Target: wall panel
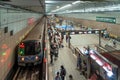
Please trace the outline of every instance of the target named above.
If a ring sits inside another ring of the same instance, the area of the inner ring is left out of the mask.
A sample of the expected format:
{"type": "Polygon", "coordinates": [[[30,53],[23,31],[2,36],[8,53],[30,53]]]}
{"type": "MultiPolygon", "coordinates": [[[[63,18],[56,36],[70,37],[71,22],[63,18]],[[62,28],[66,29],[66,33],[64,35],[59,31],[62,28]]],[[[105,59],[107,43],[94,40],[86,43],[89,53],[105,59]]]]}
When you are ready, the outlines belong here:
{"type": "Polygon", "coordinates": [[[15,52],[15,48],[18,43],[18,41],[19,43],[21,38],[22,40],[22,36],[25,35],[23,34],[30,30],[31,27],[32,29],[33,25],[28,26],[28,18],[34,17],[35,21],[43,16],[42,14],[34,13],[25,12],[21,11],[12,10],[3,8],[0,8],[0,74],[1,72],[0,76],[0,80],[4,80],[7,75],[12,67],[14,63],[15,60],[14,57],[16,53],[15,52]],[[8,32],[6,33],[4,33],[4,28],[7,27],[8,27],[8,32]],[[13,30],[14,34],[13,36],[10,36],[10,31],[13,30]],[[6,48],[3,47],[6,46],[6,48]]]}

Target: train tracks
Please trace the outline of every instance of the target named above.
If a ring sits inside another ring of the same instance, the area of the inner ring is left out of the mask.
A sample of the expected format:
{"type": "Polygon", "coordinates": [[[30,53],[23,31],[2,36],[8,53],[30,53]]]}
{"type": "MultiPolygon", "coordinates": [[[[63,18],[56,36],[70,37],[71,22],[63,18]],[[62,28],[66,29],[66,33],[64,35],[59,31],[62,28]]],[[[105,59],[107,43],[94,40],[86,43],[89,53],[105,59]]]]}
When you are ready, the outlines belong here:
{"type": "Polygon", "coordinates": [[[13,79],[14,80],[41,80],[42,78],[41,79],[42,73],[42,65],[37,65],[39,66],[31,66],[23,67],[19,67],[13,79]]]}

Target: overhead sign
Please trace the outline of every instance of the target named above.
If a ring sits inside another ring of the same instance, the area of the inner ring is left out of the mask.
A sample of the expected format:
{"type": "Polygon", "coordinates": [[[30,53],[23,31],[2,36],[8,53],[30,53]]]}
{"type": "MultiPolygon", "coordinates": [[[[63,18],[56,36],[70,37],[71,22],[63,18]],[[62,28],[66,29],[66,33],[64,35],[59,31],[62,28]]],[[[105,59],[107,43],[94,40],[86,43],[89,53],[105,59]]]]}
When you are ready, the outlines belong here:
{"type": "Polygon", "coordinates": [[[113,23],[115,24],[116,22],[116,18],[112,17],[96,17],[96,21],[104,22],[113,23]]]}
{"type": "Polygon", "coordinates": [[[69,35],[80,34],[99,34],[100,31],[104,31],[104,29],[102,30],[96,29],[92,29],[94,30],[64,30],[60,31],[63,33],[67,32],[71,34],[69,35]]]}

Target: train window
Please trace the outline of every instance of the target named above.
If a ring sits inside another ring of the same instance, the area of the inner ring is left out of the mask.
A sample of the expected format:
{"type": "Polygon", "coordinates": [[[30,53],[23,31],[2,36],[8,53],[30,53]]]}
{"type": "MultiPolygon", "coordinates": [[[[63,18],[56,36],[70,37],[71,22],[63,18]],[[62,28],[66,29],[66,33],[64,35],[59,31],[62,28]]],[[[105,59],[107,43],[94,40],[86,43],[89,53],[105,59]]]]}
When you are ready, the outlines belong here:
{"type": "Polygon", "coordinates": [[[34,41],[29,41],[24,43],[25,47],[25,54],[23,55],[30,55],[39,54],[41,51],[41,46],[40,42],[34,41]]]}
{"type": "Polygon", "coordinates": [[[35,50],[37,54],[41,52],[41,47],[40,42],[36,42],[36,45],[35,50]]]}
{"type": "Polygon", "coordinates": [[[26,46],[25,51],[27,52],[24,54],[28,55],[32,55],[35,54],[35,47],[34,43],[28,43],[26,46]]]}

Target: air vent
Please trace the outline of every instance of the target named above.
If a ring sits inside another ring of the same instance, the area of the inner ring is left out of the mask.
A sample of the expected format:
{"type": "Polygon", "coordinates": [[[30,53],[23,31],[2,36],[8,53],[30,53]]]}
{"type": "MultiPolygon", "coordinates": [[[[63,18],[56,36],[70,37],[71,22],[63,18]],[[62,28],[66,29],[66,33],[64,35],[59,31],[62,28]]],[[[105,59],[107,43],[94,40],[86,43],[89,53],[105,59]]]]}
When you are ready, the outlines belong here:
{"type": "Polygon", "coordinates": [[[10,31],[10,36],[14,35],[13,34],[13,30],[10,31]]]}
{"type": "Polygon", "coordinates": [[[8,27],[5,27],[4,29],[4,33],[7,33],[8,31],[8,27]]]}

